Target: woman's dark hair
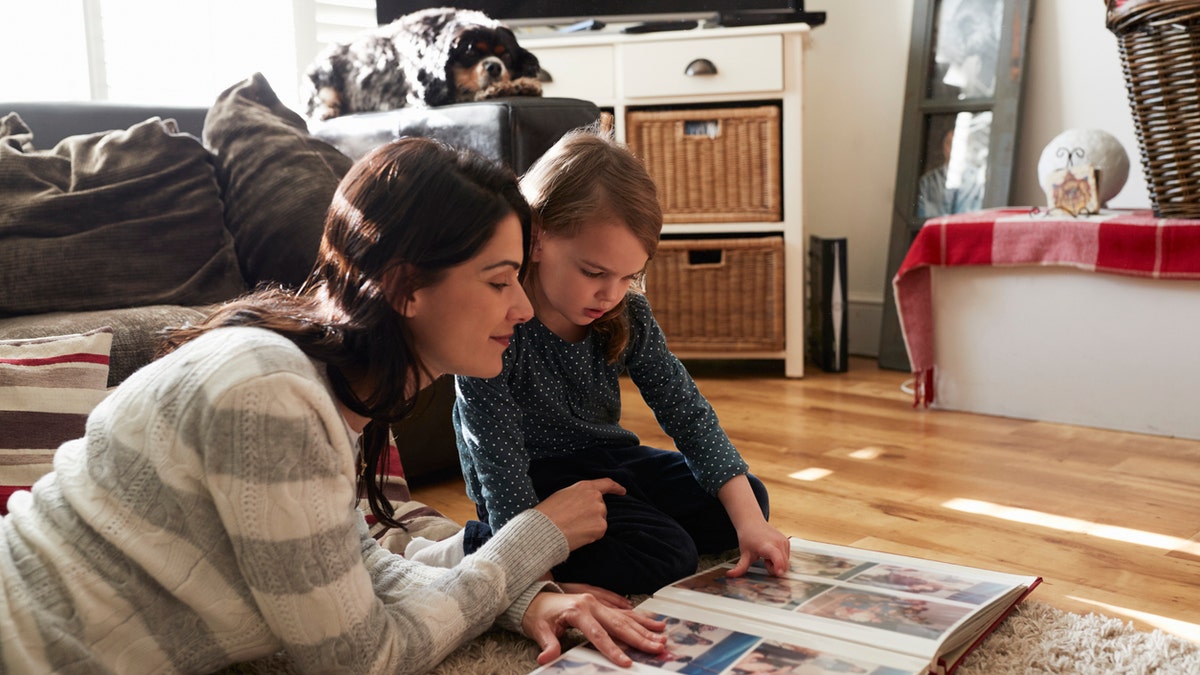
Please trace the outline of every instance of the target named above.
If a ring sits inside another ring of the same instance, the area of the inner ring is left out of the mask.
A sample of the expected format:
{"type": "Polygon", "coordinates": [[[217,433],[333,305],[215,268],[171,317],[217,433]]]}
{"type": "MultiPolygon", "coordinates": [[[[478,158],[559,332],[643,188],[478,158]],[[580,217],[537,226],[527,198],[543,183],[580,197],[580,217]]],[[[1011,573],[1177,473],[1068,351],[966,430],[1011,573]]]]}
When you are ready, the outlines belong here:
{"type": "MultiPolygon", "coordinates": [[[[574,237],[589,223],[603,217],[615,217],[626,225],[642,245],[649,259],[654,258],[659,242],[663,218],[655,184],[643,164],[628,148],[614,140],[597,125],[569,132],[534,163],[522,178],[521,188],[538,218],[539,228],[551,235],[574,237]]],[[[623,299],[592,324],[592,328],[605,344],[605,358],[611,363],[618,359],[627,345],[629,337],[629,322],[626,312],[627,302],[623,299]]],[[[531,265],[525,284],[527,288],[536,281],[537,263],[531,265]]]]}
{"type": "Polygon", "coordinates": [[[221,307],[200,324],[170,331],[160,351],[166,353],[210,330],[227,326],[255,326],[270,329],[291,339],[306,354],[325,363],[337,398],[349,409],[370,419],[363,433],[359,485],[377,519],[391,527],[401,526],[394,518],[394,509],[383,495],[387,474],[388,425],[411,413],[419,386],[430,374],[415,349],[402,309],[414,291],[437,283],[449,269],[474,257],[491,239],[502,219],[515,213],[522,224],[525,251],[529,246],[531,211],[520,192],[514,172],[475,153],[454,150],[429,139],[404,138],[380,147],[356,162],[339,184],[326,217],[324,232],[313,271],[300,291],[265,287],[221,307]]]}

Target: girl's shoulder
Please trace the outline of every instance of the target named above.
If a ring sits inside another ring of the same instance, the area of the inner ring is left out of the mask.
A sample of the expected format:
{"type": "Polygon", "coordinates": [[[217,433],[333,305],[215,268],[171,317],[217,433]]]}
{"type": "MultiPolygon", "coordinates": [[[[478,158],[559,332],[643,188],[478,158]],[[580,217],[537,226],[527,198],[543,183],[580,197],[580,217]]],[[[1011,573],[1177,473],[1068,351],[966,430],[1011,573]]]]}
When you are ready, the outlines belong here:
{"type": "Polygon", "coordinates": [[[635,291],[631,291],[626,293],[627,312],[628,316],[635,321],[642,322],[647,318],[653,317],[653,313],[648,299],[643,293],[635,291]]]}

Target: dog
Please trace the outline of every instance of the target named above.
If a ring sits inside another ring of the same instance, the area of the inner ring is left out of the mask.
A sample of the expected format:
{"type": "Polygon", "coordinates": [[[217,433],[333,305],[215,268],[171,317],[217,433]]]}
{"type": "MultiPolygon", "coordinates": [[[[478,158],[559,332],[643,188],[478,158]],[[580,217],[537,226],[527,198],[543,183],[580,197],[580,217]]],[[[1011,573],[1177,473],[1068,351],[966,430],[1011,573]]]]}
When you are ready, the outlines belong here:
{"type": "Polygon", "coordinates": [[[541,95],[538,58],[518,44],[513,31],[480,11],[442,7],[415,11],[346,43],[335,43],[326,48],[307,69],[304,84],[308,118],[321,121],[350,113],[389,110],[407,107],[432,107],[458,102],[483,100],[500,96],[541,95]]]}

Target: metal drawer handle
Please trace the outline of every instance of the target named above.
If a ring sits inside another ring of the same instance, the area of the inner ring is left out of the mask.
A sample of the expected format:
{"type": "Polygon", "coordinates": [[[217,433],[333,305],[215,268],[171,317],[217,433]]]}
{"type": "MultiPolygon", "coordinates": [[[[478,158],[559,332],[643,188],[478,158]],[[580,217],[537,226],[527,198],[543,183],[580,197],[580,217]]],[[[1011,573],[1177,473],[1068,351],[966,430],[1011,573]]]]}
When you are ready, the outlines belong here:
{"type": "Polygon", "coordinates": [[[690,62],[685,69],[684,74],[690,77],[716,75],[718,72],[717,67],[709,59],[700,58],[690,62]]]}

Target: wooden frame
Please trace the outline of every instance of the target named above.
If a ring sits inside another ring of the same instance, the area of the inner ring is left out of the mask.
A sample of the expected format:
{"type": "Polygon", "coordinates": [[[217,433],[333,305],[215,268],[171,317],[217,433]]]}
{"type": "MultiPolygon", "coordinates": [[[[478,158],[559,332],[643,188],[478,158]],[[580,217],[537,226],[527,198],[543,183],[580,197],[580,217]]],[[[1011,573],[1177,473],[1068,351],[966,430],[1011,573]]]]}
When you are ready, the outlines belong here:
{"type": "Polygon", "coordinates": [[[895,308],[892,280],[925,218],[1006,205],[1010,202],[1014,154],[1017,141],[1032,0],[915,0],[908,70],[879,351],[880,367],[909,371],[909,363],[895,308]]]}

